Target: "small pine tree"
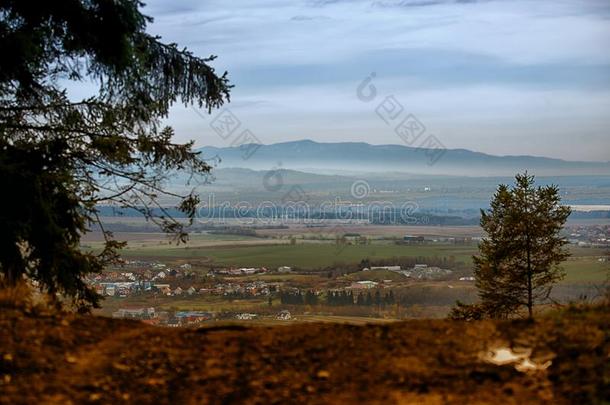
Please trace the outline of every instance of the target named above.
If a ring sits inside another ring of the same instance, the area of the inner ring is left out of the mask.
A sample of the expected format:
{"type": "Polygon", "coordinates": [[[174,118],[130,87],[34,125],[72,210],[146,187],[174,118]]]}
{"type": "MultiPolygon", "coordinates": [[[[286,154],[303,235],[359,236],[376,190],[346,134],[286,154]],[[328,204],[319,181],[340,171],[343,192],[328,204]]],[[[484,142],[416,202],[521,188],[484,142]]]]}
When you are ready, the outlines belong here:
{"type": "Polygon", "coordinates": [[[372,296],[370,292],[368,292],[366,296],[365,303],[366,306],[372,306],[373,304],[373,300],[372,296]]]}
{"type": "Polygon", "coordinates": [[[568,257],[569,253],[565,247],[567,241],[559,234],[571,211],[569,207],[561,205],[559,191],[556,186],[534,187],[534,177],[526,173],[517,175],[514,187],[500,185],[491,202],[491,210],[481,210],[481,225],[487,235],[479,245],[480,254],[474,257],[476,283],[481,301],[474,312],[479,315],[472,316],[473,308],[460,304],[453,312],[452,316],[459,317],[460,313],[467,314],[472,318],[483,316],[498,317],[507,317],[519,312],[523,307],[527,309],[528,317],[532,319],[534,305],[548,300],[553,284],[563,278],[564,274],[559,264],[568,257]]]}

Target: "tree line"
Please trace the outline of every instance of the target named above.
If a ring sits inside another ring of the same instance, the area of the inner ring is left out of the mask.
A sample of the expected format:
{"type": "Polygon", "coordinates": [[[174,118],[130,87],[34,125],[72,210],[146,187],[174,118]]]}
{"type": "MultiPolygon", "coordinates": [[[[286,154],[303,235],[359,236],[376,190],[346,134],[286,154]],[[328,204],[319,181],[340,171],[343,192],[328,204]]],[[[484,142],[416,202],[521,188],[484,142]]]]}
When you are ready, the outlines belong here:
{"type": "MultiPolygon", "coordinates": [[[[382,294],[379,289],[372,293],[370,292],[354,294],[353,291],[342,290],[340,291],[328,291],[326,294],[325,304],[331,306],[371,306],[382,307],[393,305],[397,303],[397,299],[392,291],[382,294]]],[[[318,295],[314,291],[309,290],[304,293],[300,291],[282,291],[279,295],[281,304],[291,305],[318,305],[321,301],[318,295]]]]}

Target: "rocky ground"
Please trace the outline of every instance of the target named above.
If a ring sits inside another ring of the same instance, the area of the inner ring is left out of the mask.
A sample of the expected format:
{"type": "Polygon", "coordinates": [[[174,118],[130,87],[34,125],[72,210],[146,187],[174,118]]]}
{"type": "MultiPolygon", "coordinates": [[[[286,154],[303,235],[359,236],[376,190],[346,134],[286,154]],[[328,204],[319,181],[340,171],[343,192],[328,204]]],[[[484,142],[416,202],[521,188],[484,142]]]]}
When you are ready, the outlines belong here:
{"type": "Polygon", "coordinates": [[[610,402],[610,316],[607,306],[583,310],[574,309],[546,316],[531,323],[520,321],[466,323],[446,320],[416,320],[386,325],[355,326],[331,324],[299,324],[275,327],[216,327],[193,330],[156,328],[136,322],[89,316],[26,312],[22,310],[0,308],[0,404],[69,403],[283,404],[287,403],[340,404],[350,403],[395,404],[585,404],[610,402]]]}

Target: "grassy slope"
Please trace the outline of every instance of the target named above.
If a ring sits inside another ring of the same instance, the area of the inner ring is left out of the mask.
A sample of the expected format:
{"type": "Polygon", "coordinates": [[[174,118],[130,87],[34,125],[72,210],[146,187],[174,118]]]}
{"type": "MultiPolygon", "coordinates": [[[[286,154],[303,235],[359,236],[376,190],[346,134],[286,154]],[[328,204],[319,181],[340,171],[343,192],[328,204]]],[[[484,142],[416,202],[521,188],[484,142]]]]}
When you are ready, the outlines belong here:
{"type": "Polygon", "coordinates": [[[597,310],[575,311],[541,318],[532,324],[523,321],[466,323],[441,320],[421,320],[379,325],[362,326],[312,323],[289,326],[248,328],[235,326],[194,330],[154,328],[135,322],[80,316],[35,316],[4,309],[0,313],[0,404],[65,403],[167,403],[218,404],[283,403],[465,404],[549,404],[590,403],[609,397],[610,310],[601,308],[597,310]],[[495,365],[484,360],[481,355],[499,346],[532,348],[532,360],[538,363],[551,360],[550,367],[543,371],[519,372],[511,364],[495,365]]]}

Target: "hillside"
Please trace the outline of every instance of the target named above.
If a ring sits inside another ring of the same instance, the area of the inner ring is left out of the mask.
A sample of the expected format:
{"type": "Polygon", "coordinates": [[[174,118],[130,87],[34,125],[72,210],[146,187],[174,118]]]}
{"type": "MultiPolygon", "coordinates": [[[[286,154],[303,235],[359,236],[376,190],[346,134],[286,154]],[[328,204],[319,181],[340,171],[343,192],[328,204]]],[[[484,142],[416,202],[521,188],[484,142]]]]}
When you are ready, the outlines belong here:
{"type": "Polygon", "coordinates": [[[496,156],[463,149],[444,149],[440,154],[438,150],[416,148],[399,144],[393,145],[375,145],[359,142],[322,143],[307,140],[264,145],[246,145],[242,148],[238,147],[205,147],[200,150],[204,158],[211,159],[220,158],[219,168],[247,168],[257,170],[267,170],[280,168],[307,171],[320,171],[324,173],[375,172],[400,172],[413,174],[479,176],[511,176],[518,172],[526,170],[541,175],[610,175],[610,162],[580,162],[534,156],[496,156]]]}
{"type": "Polygon", "coordinates": [[[232,326],[197,329],[162,329],[136,322],[89,316],[25,315],[21,312],[4,309],[0,312],[0,404],[62,403],[115,403],[270,404],[274,403],[473,404],[544,404],[593,403],[609,398],[610,315],[606,308],[584,311],[575,310],[539,320],[532,324],[523,321],[466,323],[441,320],[415,320],[386,325],[293,324],[276,327],[254,327],[232,326]],[[521,360],[519,368],[514,363],[499,364],[501,354],[517,348],[532,349],[528,360],[521,360]],[[508,348],[493,355],[489,350],[508,348]]]}

